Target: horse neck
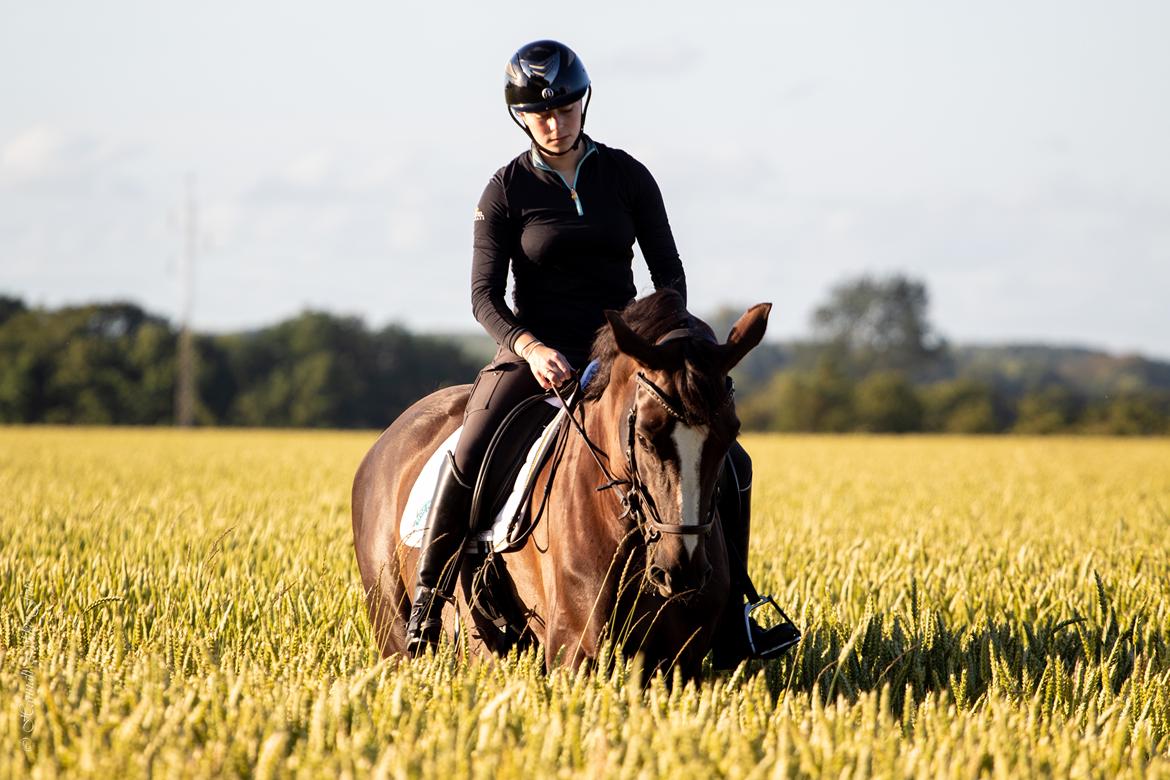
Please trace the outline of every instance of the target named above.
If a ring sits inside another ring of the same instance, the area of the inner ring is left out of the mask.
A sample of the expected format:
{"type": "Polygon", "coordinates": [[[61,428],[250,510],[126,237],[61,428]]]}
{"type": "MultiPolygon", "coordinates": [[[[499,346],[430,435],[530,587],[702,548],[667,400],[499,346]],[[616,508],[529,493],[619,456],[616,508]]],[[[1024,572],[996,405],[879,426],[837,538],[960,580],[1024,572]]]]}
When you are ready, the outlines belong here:
{"type": "Polygon", "coordinates": [[[564,457],[564,470],[572,474],[569,481],[577,483],[590,494],[598,497],[599,519],[615,537],[620,538],[623,533],[617,518],[621,511],[617,494],[610,490],[598,493],[596,489],[605,483],[610,477],[623,478],[626,474],[624,450],[616,433],[619,424],[620,404],[608,391],[597,399],[583,402],[584,420],[583,426],[590,441],[600,450],[595,457],[579,431],[570,430],[564,457]],[[598,465],[597,458],[606,468],[610,476],[598,465]]]}
{"type": "MultiPolygon", "coordinates": [[[[608,456],[608,461],[599,455],[613,477],[624,477],[624,445],[617,433],[620,429],[621,419],[625,413],[619,393],[614,390],[615,385],[611,383],[597,400],[585,401],[584,414],[584,427],[591,441],[608,456]]],[[[588,459],[592,461],[587,445],[578,437],[578,444],[588,459]]],[[[594,462],[593,470],[598,472],[599,477],[604,476],[594,462]]]]}

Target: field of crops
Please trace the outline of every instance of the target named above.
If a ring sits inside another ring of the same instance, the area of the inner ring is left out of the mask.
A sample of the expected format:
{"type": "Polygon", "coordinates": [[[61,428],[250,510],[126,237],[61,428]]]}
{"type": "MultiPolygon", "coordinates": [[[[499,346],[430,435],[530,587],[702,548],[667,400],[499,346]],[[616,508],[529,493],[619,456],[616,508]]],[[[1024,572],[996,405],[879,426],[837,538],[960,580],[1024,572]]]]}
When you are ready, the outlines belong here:
{"type": "Polygon", "coordinates": [[[452,652],[414,662],[378,660],[369,635],[350,540],[348,493],[353,470],[373,437],[368,433],[34,429],[0,429],[0,776],[282,775],[539,777],[576,775],[704,777],[868,776],[917,777],[1033,776],[1170,777],[1170,444],[1167,440],[751,437],[744,441],[756,460],[756,527],[751,568],[759,586],[774,593],[806,631],[802,644],[780,662],[710,676],[697,686],[639,685],[637,666],[614,661],[593,674],[545,673],[533,653],[493,663],[469,662],[452,652]]]}

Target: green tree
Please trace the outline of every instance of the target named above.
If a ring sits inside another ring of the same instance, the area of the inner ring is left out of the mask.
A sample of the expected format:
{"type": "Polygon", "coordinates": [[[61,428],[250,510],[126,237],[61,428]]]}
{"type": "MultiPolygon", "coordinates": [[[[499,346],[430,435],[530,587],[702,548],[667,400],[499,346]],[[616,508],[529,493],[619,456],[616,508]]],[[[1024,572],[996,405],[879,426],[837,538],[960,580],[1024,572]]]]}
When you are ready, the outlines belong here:
{"type": "Polygon", "coordinates": [[[985,384],[971,379],[958,379],[951,381],[935,383],[922,388],[920,394],[924,410],[924,428],[929,431],[964,434],[992,433],[999,429],[992,390],[985,384]]]}
{"type": "Polygon", "coordinates": [[[1170,433],[1170,400],[1165,393],[1147,390],[1142,392],[1131,392],[1109,397],[1086,412],[1085,432],[1114,435],[1156,435],[1170,433]]]}
{"type": "Polygon", "coordinates": [[[1081,405],[1078,398],[1069,390],[1061,386],[1052,386],[1047,388],[1027,394],[1020,399],[1017,410],[1017,419],[1013,429],[1015,433],[1038,434],[1051,434],[1069,432],[1078,421],[1081,405]]]}
{"type": "Polygon", "coordinates": [[[145,424],[158,422],[170,409],[170,388],[157,372],[157,362],[173,356],[173,338],[165,321],[149,315],[133,304],[115,303],[63,308],[57,311],[19,310],[0,325],[0,420],[11,422],[34,422],[116,424],[120,423],[145,424]]]}
{"type": "Polygon", "coordinates": [[[472,381],[479,366],[465,358],[457,346],[441,340],[415,336],[396,325],[372,333],[357,319],[310,311],[261,331],[220,337],[209,349],[211,370],[235,390],[231,398],[215,397],[210,400],[228,423],[246,425],[316,427],[384,427],[414,401],[444,385],[472,381]]]}
{"type": "Polygon", "coordinates": [[[0,294],[0,327],[10,318],[27,310],[26,306],[22,300],[18,298],[0,294]]]}
{"type": "Polygon", "coordinates": [[[845,432],[853,427],[853,388],[851,382],[831,361],[825,360],[812,372],[796,371],[779,372],[760,390],[751,394],[736,408],[745,427],[757,430],[821,432],[845,432]]]}
{"type": "Polygon", "coordinates": [[[923,407],[912,386],[900,372],[877,372],[865,377],[855,388],[853,409],[859,430],[878,432],[901,433],[921,430],[923,422],[923,407]]]}
{"type": "Polygon", "coordinates": [[[946,351],[944,342],[934,331],[927,318],[928,294],[922,282],[897,274],[885,278],[863,277],[846,281],[833,287],[828,301],[814,311],[812,322],[815,336],[857,376],[874,371],[899,371],[919,378],[940,371],[946,351]]]}

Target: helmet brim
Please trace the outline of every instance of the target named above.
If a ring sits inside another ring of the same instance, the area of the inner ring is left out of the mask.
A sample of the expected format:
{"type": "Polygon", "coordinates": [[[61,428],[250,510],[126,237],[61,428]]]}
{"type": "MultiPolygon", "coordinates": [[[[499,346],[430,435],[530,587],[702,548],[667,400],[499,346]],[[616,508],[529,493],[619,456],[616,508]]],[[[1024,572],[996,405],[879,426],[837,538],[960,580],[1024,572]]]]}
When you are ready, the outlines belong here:
{"type": "Polygon", "coordinates": [[[547,111],[573,103],[583,98],[588,90],[588,84],[582,88],[549,98],[536,101],[520,102],[507,102],[511,111],[522,113],[537,113],[547,111]]]}

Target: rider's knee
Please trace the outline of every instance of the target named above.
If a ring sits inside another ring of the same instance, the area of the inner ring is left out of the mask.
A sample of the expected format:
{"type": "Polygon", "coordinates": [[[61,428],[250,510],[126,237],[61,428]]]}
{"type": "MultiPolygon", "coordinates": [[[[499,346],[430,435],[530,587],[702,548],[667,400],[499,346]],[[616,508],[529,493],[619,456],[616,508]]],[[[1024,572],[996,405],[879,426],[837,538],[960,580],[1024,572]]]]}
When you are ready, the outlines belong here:
{"type": "Polygon", "coordinates": [[[749,487],[752,481],[752,461],[750,456],[738,441],[733,443],[729,451],[728,456],[734,469],[737,480],[742,489],[749,487]]]}

